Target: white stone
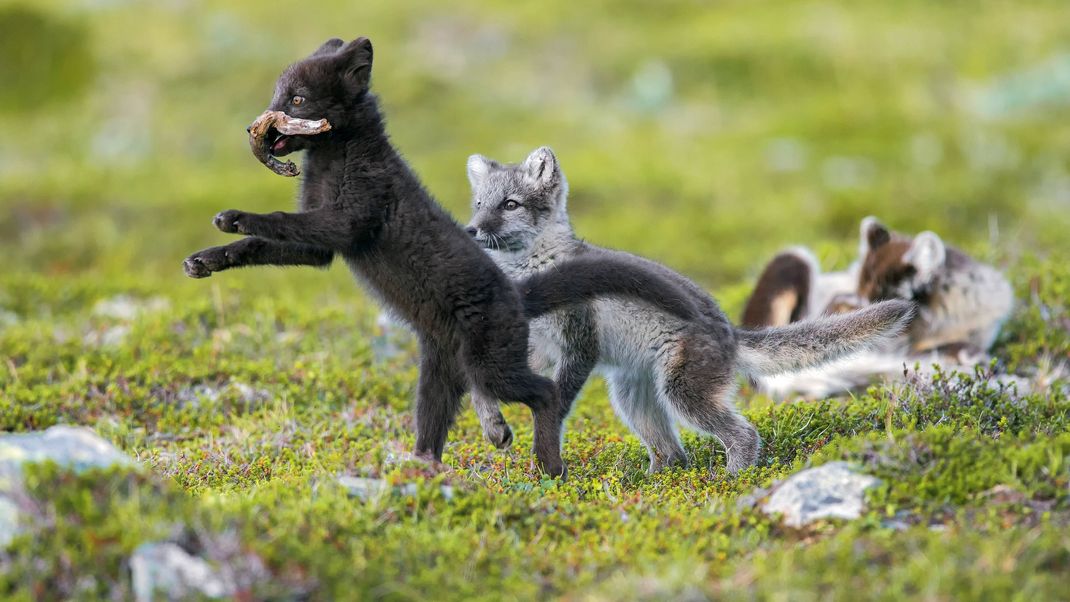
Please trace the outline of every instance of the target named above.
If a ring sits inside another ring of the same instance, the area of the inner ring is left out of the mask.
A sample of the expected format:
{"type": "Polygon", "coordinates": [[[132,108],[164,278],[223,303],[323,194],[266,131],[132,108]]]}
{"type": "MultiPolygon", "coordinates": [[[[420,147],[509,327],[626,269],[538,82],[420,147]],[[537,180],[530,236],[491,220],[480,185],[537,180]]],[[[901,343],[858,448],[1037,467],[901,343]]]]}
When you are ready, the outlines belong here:
{"type": "Polygon", "coordinates": [[[63,425],[58,425],[41,432],[7,434],[0,436],[0,547],[6,547],[20,530],[20,514],[18,506],[6,495],[22,491],[22,466],[27,463],[38,463],[50,461],[79,472],[91,468],[102,468],[115,465],[128,466],[138,466],[134,461],[90,429],[63,425]]]}
{"type": "Polygon", "coordinates": [[[357,477],[343,475],[338,478],[338,483],[344,487],[350,495],[364,501],[380,496],[388,487],[385,481],[380,479],[376,479],[357,477]]]}
{"type": "Polygon", "coordinates": [[[49,461],[81,471],[92,467],[106,467],[114,465],[135,465],[135,462],[118,449],[88,428],[63,425],[56,425],[42,432],[19,433],[0,436],[0,475],[8,476],[17,472],[22,463],[37,463],[49,461]]]}
{"type": "MultiPolygon", "coordinates": [[[[376,498],[388,493],[405,497],[416,497],[419,492],[419,485],[412,483],[391,487],[383,479],[367,478],[343,475],[338,477],[337,482],[347,490],[350,495],[364,501],[376,498]]],[[[455,494],[454,488],[449,485],[441,485],[440,492],[446,500],[452,500],[455,494]]]]}
{"type": "Polygon", "coordinates": [[[834,462],[804,470],[790,477],[776,487],[762,508],[766,514],[782,514],[785,525],[800,527],[817,520],[830,518],[851,519],[859,518],[864,509],[864,492],[881,481],[875,477],[854,472],[846,462],[834,462]]]}
{"type": "Polygon", "coordinates": [[[101,300],[96,303],[92,311],[93,315],[124,320],[132,320],[142,313],[162,311],[170,307],[169,301],[162,297],[153,297],[146,300],[138,299],[129,295],[122,294],[111,298],[101,300]]]}
{"type": "Polygon", "coordinates": [[[132,584],[135,599],[139,602],[151,602],[155,600],[177,600],[186,599],[196,595],[211,598],[221,598],[227,596],[233,596],[236,592],[234,585],[223,579],[205,560],[192,556],[174,543],[149,543],[138,546],[130,560],[132,584]]]}
{"type": "Polygon", "coordinates": [[[15,503],[5,497],[0,496],[0,547],[6,547],[20,531],[19,520],[20,513],[18,508],[15,503]]]}

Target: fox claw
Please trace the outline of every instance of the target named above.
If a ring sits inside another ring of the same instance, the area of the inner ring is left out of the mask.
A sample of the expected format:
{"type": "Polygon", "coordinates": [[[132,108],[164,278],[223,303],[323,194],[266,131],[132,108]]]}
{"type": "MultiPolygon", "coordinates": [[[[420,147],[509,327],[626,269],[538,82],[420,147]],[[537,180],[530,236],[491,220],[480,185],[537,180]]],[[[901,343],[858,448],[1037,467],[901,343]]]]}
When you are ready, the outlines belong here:
{"type": "Polygon", "coordinates": [[[188,277],[197,279],[210,277],[212,272],[201,260],[199,257],[193,256],[184,260],[183,265],[184,272],[188,277]]]}
{"type": "Polygon", "coordinates": [[[213,219],[213,224],[216,228],[225,233],[233,233],[244,234],[246,233],[239,220],[243,214],[241,211],[233,210],[228,210],[218,213],[213,219]]]}

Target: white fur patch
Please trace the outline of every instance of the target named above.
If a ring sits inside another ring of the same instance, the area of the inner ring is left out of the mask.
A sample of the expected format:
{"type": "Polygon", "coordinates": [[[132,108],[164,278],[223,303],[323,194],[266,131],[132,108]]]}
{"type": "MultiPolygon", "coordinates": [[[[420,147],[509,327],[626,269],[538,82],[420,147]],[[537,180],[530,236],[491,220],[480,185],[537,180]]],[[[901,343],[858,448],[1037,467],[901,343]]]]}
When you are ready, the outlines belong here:
{"type": "Polygon", "coordinates": [[[557,168],[557,160],[552,150],[548,147],[544,146],[536,149],[527,157],[524,163],[525,171],[530,179],[536,183],[545,185],[550,183],[557,168]]]}
{"type": "Polygon", "coordinates": [[[880,227],[881,225],[878,219],[873,216],[867,216],[861,220],[860,227],[859,260],[863,261],[870,251],[870,247],[868,239],[870,229],[874,227],[880,227]]]}
{"type": "Polygon", "coordinates": [[[492,167],[491,161],[482,155],[474,154],[469,157],[467,163],[467,173],[471,186],[476,187],[482,183],[492,167]]]}
{"type": "Polygon", "coordinates": [[[913,240],[910,247],[903,257],[903,261],[915,267],[919,279],[926,283],[943,265],[946,258],[946,250],[944,244],[938,235],[930,231],[926,231],[917,235],[913,240]]]}

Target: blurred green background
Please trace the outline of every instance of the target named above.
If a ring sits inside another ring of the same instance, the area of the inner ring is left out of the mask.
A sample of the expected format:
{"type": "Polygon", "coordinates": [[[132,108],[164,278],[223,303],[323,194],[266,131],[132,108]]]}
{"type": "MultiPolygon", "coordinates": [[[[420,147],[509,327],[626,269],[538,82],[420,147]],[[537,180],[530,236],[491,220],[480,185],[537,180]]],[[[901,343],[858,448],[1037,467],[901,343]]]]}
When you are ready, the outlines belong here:
{"type": "MultiPolygon", "coordinates": [[[[203,295],[207,286],[183,277],[180,260],[195,250],[229,240],[209,225],[214,212],[228,208],[263,211],[291,208],[296,182],[270,174],[248,152],[243,127],[266,106],[277,72],[330,37],[370,36],[377,50],[372,85],[383,100],[394,140],[438,199],[462,221],[467,218],[466,156],[475,152],[514,162],[540,144],[556,149],[572,185],[571,207],[578,232],[594,242],[655,257],[699,280],[734,309],[765,259],[787,244],[814,244],[830,269],[851,260],[859,219],[873,213],[900,230],[931,229],[988,260],[1012,266],[1021,255],[1066,255],[1070,202],[1070,9],[1065,0],[986,2],[634,2],[358,2],[274,3],[258,1],[34,0],[0,5],[0,247],[8,284],[0,302],[33,314],[36,299],[17,290],[42,281],[122,288],[170,288],[173,296],[203,295]]],[[[218,275],[212,283],[264,292],[316,283],[324,290],[353,295],[346,271],[336,267],[328,278],[311,270],[251,270],[218,275]]]]}

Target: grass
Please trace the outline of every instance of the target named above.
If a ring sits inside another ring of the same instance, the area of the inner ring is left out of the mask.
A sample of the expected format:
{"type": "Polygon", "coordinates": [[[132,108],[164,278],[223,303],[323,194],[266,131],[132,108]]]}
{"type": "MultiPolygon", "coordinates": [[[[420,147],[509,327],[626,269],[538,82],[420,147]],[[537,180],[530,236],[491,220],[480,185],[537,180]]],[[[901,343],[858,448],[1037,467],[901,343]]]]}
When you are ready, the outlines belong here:
{"type": "Polygon", "coordinates": [[[593,241],[654,257],[697,279],[736,317],[759,267],[778,247],[812,244],[828,268],[843,267],[853,257],[858,220],[872,213],[904,232],[928,229],[1009,272],[1020,303],[994,349],[1000,366],[1036,380],[1070,359],[1068,207],[1068,105],[1035,81],[1056,85],[1070,30],[1062,3],[827,3],[619,4],[470,2],[446,9],[435,3],[331,3],[306,19],[279,19],[254,1],[203,4],[65,3],[50,1],[0,6],[0,55],[78,57],[79,73],[41,67],[11,73],[27,96],[1,102],[0,175],[0,429],[27,432],[63,422],[90,426],[149,468],[147,475],[112,471],[75,476],[50,466],[31,468],[26,485],[38,525],[0,555],[0,593],[14,599],[129,597],[129,555],[141,542],[171,538],[221,564],[239,562],[229,548],[261,557],[272,576],[257,597],[650,600],[690,597],[785,599],[1056,599],[1070,567],[1065,535],[1070,509],[1070,405],[1065,378],[1026,394],[998,387],[984,369],[968,378],[875,387],[857,397],[779,405],[748,393],[739,402],[766,442],[762,463],[734,478],[724,474],[724,449],[709,439],[686,435],[692,467],[647,476],[644,448],[611,413],[602,381],[592,379],[567,425],[568,482],[545,481],[530,465],[531,421],[519,407],[506,409],[517,436],[513,450],[499,453],[483,441],[473,412],[466,410],[451,435],[444,475],[403,459],[413,444],[410,408],[415,377],[413,345],[379,330],[376,308],[343,270],[237,270],[195,282],[180,275],[183,256],[227,239],[208,224],[218,209],[276,210],[290,206],[294,183],[269,174],[248,155],[240,128],[262,109],[277,70],[330,36],[368,34],[376,44],[375,86],[383,98],[395,140],[439,199],[461,220],[467,219],[464,159],[473,152],[516,161],[537,145],[552,144],[569,175],[576,229],[593,241]],[[789,530],[748,503],[751,493],[804,467],[848,459],[883,480],[860,520],[789,530]],[[335,482],[341,473],[418,484],[417,494],[356,499],[335,482]],[[131,316],[108,310],[118,297],[142,309],[131,316]]]}

